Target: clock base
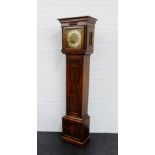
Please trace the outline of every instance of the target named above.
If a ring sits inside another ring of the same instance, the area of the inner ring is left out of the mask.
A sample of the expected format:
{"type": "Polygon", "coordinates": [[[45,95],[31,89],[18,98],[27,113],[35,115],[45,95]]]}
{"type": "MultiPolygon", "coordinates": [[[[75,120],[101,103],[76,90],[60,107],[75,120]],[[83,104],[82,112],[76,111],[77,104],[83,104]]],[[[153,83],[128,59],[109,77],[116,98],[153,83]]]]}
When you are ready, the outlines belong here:
{"type": "Polygon", "coordinates": [[[62,125],[63,129],[62,136],[62,140],[70,143],[73,144],[80,146],[84,146],[89,140],[89,124],[90,118],[87,114],[85,117],[81,118],[73,117],[67,115],[62,118],[62,125]]]}
{"type": "Polygon", "coordinates": [[[68,142],[68,143],[76,145],[82,147],[86,145],[86,143],[88,143],[90,139],[89,135],[83,142],[82,142],[78,140],[76,140],[70,137],[64,135],[64,136],[61,137],[64,142],[68,142]]]}

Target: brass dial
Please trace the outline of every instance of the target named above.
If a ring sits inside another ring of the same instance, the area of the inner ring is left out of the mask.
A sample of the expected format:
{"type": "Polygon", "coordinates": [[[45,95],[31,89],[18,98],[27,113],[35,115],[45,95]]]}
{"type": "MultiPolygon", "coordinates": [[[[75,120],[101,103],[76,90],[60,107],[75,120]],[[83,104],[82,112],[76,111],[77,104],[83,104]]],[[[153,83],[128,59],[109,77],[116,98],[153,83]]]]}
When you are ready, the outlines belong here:
{"type": "Polygon", "coordinates": [[[67,47],[70,48],[81,48],[81,29],[73,29],[71,30],[66,30],[67,40],[67,47]]]}

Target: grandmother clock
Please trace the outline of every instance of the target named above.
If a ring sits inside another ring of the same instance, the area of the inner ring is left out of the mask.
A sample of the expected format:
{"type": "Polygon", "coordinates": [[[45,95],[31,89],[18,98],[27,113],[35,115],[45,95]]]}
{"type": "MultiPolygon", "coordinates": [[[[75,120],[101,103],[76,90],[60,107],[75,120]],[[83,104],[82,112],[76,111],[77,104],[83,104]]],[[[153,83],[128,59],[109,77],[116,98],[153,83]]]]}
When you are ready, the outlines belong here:
{"type": "Polygon", "coordinates": [[[89,78],[89,70],[90,56],[93,52],[94,36],[94,29],[97,19],[93,18],[89,16],[84,16],[80,17],[66,18],[57,19],[60,21],[62,29],[62,53],[66,54],[66,115],[62,119],[62,140],[76,145],[82,146],[88,142],[89,138],[89,126],[90,118],[87,113],[88,109],[88,100],[89,78]]]}

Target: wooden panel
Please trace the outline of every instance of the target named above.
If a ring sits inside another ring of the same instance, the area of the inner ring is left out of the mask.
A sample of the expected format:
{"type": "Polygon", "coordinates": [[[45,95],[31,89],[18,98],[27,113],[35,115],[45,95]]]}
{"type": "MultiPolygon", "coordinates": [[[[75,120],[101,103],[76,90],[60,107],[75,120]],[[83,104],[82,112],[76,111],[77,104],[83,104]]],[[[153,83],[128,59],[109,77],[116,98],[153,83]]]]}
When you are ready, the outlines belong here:
{"type": "Polygon", "coordinates": [[[80,56],[76,55],[74,56],[71,55],[67,56],[67,78],[66,76],[67,82],[66,80],[67,84],[67,114],[74,116],[76,116],[80,117],[81,115],[82,97],[81,92],[82,94],[82,77],[83,71],[82,73],[83,61],[83,56],[79,55],[80,56]]]}
{"type": "Polygon", "coordinates": [[[63,136],[65,136],[71,139],[72,139],[83,142],[89,135],[89,123],[90,119],[89,116],[84,117],[86,118],[80,119],[78,120],[72,117],[72,118],[69,116],[64,116],[62,120],[63,120],[63,136]]]}
{"type": "Polygon", "coordinates": [[[68,137],[69,136],[74,139],[79,139],[80,141],[81,125],[79,124],[76,123],[78,122],[74,122],[64,119],[63,122],[63,129],[64,135],[65,133],[68,137]]]}
{"type": "Polygon", "coordinates": [[[87,52],[93,52],[94,42],[94,27],[90,26],[88,26],[87,29],[87,52]]]}
{"type": "Polygon", "coordinates": [[[82,90],[83,95],[81,96],[83,96],[82,101],[82,116],[83,116],[87,115],[88,107],[88,101],[89,87],[89,69],[90,59],[90,55],[84,55],[83,64],[83,92],[82,90]]]}

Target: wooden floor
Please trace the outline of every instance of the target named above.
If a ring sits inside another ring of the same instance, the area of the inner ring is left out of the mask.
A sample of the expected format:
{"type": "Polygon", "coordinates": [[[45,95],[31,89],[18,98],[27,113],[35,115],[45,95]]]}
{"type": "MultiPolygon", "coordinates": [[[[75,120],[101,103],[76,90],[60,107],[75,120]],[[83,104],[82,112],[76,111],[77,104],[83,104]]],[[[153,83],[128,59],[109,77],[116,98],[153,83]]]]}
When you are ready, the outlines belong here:
{"type": "Polygon", "coordinates": [[[118,134],[99,133],[94,133],[90,134],[90,138],[91,138],[90,142],[83,148],[78,147],[61,141],[60,136],[61,136],[60,133],[54,132],[38,132],[37,141],[37,155],[118,155],[118,134]]]}

